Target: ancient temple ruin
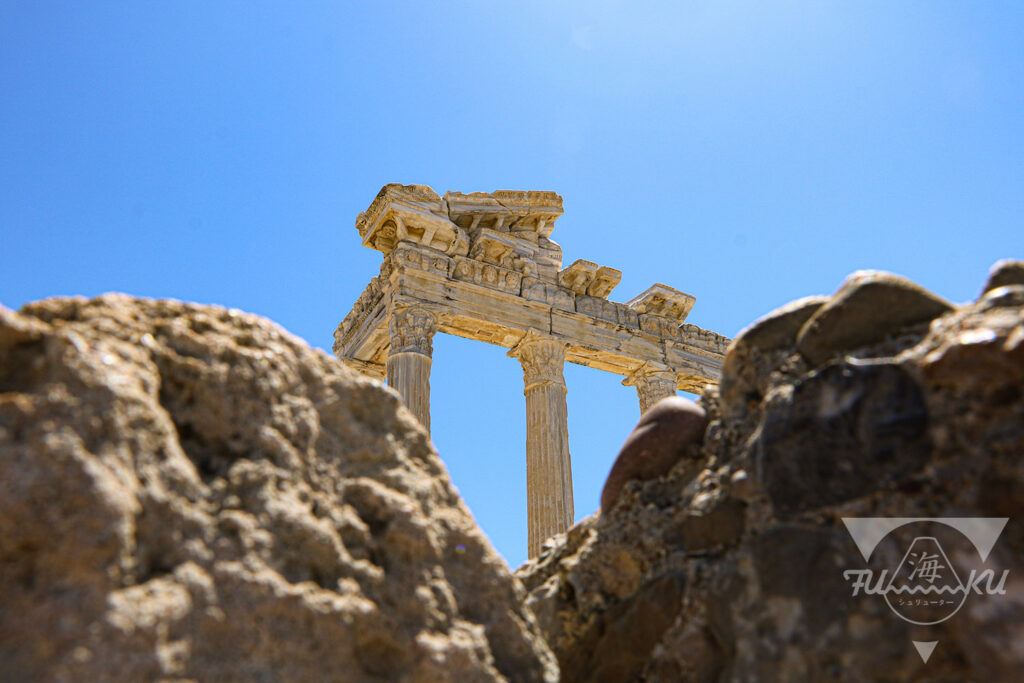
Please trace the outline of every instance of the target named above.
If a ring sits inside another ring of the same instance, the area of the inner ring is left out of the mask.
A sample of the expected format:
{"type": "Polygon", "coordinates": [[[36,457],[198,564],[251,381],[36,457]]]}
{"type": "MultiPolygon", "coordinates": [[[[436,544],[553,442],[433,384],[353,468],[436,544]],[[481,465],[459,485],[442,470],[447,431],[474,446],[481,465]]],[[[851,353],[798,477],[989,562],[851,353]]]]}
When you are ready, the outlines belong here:
{"type": "Polygon", "coordinates": [[[465,194],[451,191],[441,197],[426,185],[385,185],[356,223],[363,244],[385,254],[379,275],[374,277],[335,332],[334,352],[351,368],[389,382],[425,427],[430,429],[429,388],[433,334],[442,332],[502,346],[521,363],[524,374],[527,423],[527,477],[530,557],[536,556],[544,540],[570,527],[574,517],[563,364],[568,361],[625,376],[622,384],[637,388],[641,412],[658,400],[680,390],[698,392],[718,378],[728,338],[685,322],[696,297],[658,283],[624,304],[607,299],[622,276],[619,270],[580,259],[563,268],[561,247],[550,239],[556,219],[563,213],[562,198],[554,192],[510,191],[465,194]]]}

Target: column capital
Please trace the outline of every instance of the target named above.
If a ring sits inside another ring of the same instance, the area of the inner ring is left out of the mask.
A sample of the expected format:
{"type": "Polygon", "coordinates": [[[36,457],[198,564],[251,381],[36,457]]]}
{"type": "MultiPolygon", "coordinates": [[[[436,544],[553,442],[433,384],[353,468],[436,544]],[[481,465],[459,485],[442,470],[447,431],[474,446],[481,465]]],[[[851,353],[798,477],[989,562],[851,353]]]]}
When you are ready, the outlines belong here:
{"type": "Polygon", "coordinates": [[[646,362],[622,381],[622,385],[636,387],[642,413],[646,412],[653,405],[663,398],[676,395],[676,391],[678,380],[676,372],[664,366],[657,365],[650,362],[646,362]]]}
{"type": "Polygon", "coordinates": [[[518,358],[523,366],[525,387],[527,391],[538,384],[550,384],[565,388],[563,372],[565,357],[565,343],[554,338],[541,335],[531,330],[514,346],[507,352],[508,356],[518,358]]]}
{"type": "Polygon", "coordinates": [[[435,315],[422,307],[404,304],[400,305],[396,304],[391,313],[389,321],[390,347],[389,354],[406,353],[418,353],[428,357],[432,357],[432,339],[437,330],[437,320],[435,315]]]}

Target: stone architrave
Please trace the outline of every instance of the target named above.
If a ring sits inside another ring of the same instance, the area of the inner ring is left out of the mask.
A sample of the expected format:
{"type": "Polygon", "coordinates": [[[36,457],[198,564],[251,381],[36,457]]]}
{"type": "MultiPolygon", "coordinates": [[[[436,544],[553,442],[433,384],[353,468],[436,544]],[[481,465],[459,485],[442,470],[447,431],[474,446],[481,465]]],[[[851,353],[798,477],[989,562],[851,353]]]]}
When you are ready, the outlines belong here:
{"type": "Polygon", "coordinates": [[[429,382],[432,359],[432,340],[437,328],[436,316],[423,308],[412,306],[399,306],[393,310],[389,320],[390,346],[387,361],[387,383],[400,394],[407,407],[419,420],[426,429],[430,432],[430,389],[429,382]]]}
{"type": "Polygon", "coordinates": [[[627,377],[626,384],[637,387],[642,410],[678,389],[695,393],[718,381],[729,338],[686,322],[696,297],[657,283],[624,304],[608,298],[623,276],[619,270],[581,259],[563,268],[561,247],[551,239],[556,220],[563,214],[562,197],[551,191],[509,191],[438,194],[425,185],[386,185],[355,223],[364,245],[383,253],[382,265],[336,330],[334,351],[348,366],[368,376],[387,379],[428,430],[432,334],[442,332],[507,348],[559,348],[557,379],[530,382],[533,350],[518,354],[527,376],[527,409],[546,413],[536,421],[539,444],[550,450],[550,464],[527,476],[531,502],[559,490],[549,516],[558,522],[530,522],[532,555],[548,534],[562,530],[572,521],[571,480],[565,425],[565,385],[560,371],[565,360],[627,377]]]}
{"type": "Polygon", "coordinates": [[[566,386],[563,375],[565,352],[564,343],[529,332],[523,340],[509,351],[508,355],[520,359],[524,375],[524,392],[526,400],[527,433],[528,544],[530,557],[535,557],[546,539],[569,528],[573,521],[574,511],[571,468],[567,424],[566,386]]]}
{"type": "Polygon", "coordinates": [[[648,409],[663,398],[675,396],[678,380],[676,373],[666,368],[660,368],[649,363],[646,363],[622,381],[622,386],[635,386],[638,396],[641,414],[646,413],[648,409]]]}

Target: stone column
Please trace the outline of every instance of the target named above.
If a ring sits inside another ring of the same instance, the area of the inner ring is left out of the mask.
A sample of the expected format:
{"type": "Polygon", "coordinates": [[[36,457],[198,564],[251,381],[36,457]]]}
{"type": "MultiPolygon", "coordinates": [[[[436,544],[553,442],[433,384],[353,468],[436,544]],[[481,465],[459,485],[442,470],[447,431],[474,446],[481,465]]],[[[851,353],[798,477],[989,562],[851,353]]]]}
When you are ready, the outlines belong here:
{"type": "Polygon", "coordinates": [[[389,322],[390,346],[386,367],[388,384],[400,394],[406,406],[430,432],[430,414],[429,407],[430,391],[429,380],[432,361],[432,340],[437,328],[436,318],[433,314],[421,308],[410,306],[400,306],[392,311],[389,322]]]}
{"type": "Polygon", "coordinates": [[[536,558],[545,539],[568,529],[572,525],[574,514],[571,467],[567,425],[566,387],[563,376],[565,349],[564,343],[530,334],[507,354],[518,358],[523,366],[527,420],[527,488],[528,498],[529,556],[536,558]]]}
{"type": "Polygon", "coordinates": [[[677,378],[675,373],[665,368],[660,368],[646,363],[621,382],[625,386],[635,386],[639,398],[641,414],[645,413],[649,408],[663,398],[676,395],[677,378]]]}

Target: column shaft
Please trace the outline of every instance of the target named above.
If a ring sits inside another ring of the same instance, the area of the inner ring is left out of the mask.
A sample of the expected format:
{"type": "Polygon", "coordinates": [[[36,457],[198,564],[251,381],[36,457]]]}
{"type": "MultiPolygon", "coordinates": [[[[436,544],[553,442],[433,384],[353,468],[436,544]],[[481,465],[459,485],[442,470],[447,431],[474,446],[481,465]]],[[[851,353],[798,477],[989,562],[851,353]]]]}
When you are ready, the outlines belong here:
{"type": "Polygon", "coordinates": [[[406,406],[428,431],[430,431],[430,387],[429,383],[432,358],[419,353],[390,353],[387,360],[387,372],[388,384],[400,394],[406,406]]]}
{"type": "Polygon", "coordinates": [[[563,378],[564,346],[558,342],[541,338],[524,340],[510,354],[520,358],[524,371],[527,423],[527,475],[529,546],[529,557],[537,556],[544,541],[554,535],[563,532],[571,526],[574,516],[571,467],[567,423],[566,389],[563,378]]]}

